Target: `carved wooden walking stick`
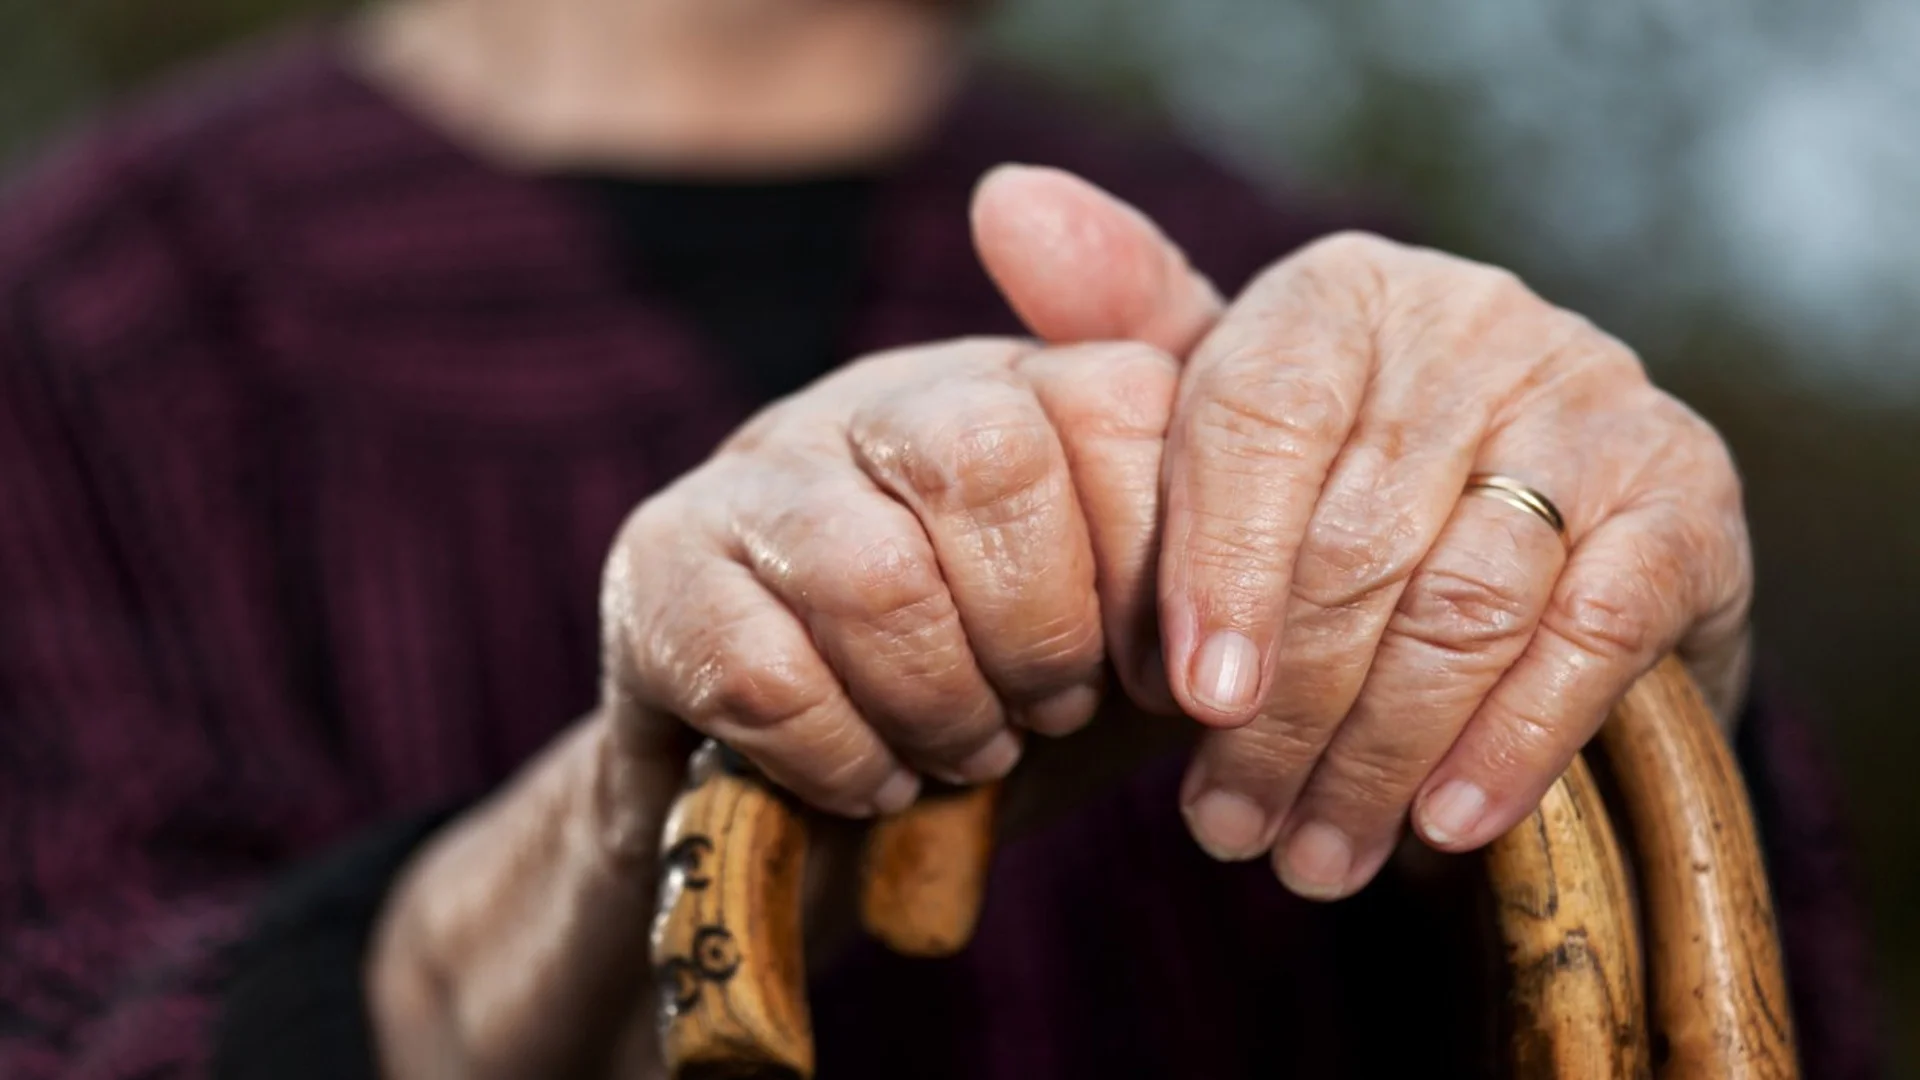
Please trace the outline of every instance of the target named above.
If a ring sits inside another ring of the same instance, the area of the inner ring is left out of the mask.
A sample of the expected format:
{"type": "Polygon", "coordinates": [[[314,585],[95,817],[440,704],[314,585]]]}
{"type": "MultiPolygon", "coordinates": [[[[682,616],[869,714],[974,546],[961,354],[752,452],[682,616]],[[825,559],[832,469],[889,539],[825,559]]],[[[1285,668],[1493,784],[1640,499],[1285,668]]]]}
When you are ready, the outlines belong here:
{"type": "MultiPolygon", "coordinates": [[[[1669,659],[1640,680],[1618,707],[1597,744],[1615,778],[1636,859],[1632,875],[1593,777],[1580,760],[1553,787],[1536,813],[1490,847],[1485,860],[1510,973],[1514,1076],[1571,1080],[1651,1076],[1666,1080],[1793,1078],[1798,1074],[1772,907],[1745,790],[1711,714],[1679,662],[1669,659]]],[[[667,866],[652,942],[661,987],[664,1051],[676,1080],[812,1077],[814,1058],[804,987],[800,918],[804,822],[794,807],[727,752],[710,745],[700,752],[666,829],[667,866]]],[[[932,956],[962,948],[977,916],[992,835],[993,789],[919,804],[871,833],[863,875],[863,919],[876,937],[903,951],[932,956]]]]}
{"type": "MultiPolygon", "coordinates": [[[[651,942],[660,995],[664,1053],[676,1080],[739,1078],[797,1080],[813,1073],[813,1046],[805,996],[801,926],[802,874],[807,846],[804,817],[790,799],[770,789],[745,761],[710,742],[694,754],[685,789],[670,815],[663,835],[664,871],[651,942]]],[[[904,955],[952,955],[969,941],[983,901],[999,785],[921,799],[909,812],[878,822],[867,836],[861,876],[861,917],[866,931],[904,955]]]]}

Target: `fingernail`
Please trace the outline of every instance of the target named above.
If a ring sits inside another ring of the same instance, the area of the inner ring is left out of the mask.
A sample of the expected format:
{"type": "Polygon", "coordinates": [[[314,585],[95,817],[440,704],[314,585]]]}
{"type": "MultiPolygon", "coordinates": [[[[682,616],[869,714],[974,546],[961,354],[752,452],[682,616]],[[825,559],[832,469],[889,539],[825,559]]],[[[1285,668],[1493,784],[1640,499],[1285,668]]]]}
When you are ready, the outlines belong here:
{"type": "Polygon", "coordinates": [[[1001,779],[1011,772],[1022,753],[1021,741],[1013,732],[1002,729],[983,747],[962,761],[957,768],[958,778],[964,783],[981,783],[1001,779]]]}
{"type": "Polygon", "coordinates": [[[1480,787],[1462,780],[1451,780],[1439,787],[1420,807],[1420,828],[1423,836],[1431,843],[1442,846],[1454,845],[1466,839],[1483,815],[1487,804],[1487,797],[1480,787]]]}
{"type": "Polygon", "coordinates": [[[1344,894],[1353,863],[1353,849],[1347,837],[1340,829],[1326,823],[1314,822],[1305,825],[1296,831],[1288,844],[1280,870],[1283,883],[1293,892],[1308,899],[1325,900],[1337,899],[1344,894]]]}
{"type": "Polygon", "coordinates": [[[1222,712],[1239,712],[1252,703],[1258,683],[1260,663],[1258,650],[1249,638],[1235,631],[1218,631],[1205,641],[1193,660],[1192,685],[1194,696],[1205,705],[1222,712]]]}
{"type": "Polygon", "coordinates": [[[874,797],[874,807],[876,812],[883,815],[899,813],[912,805],[918,797],[922,781],[918,775],[906,769],[899,769],[884,782],[874,797]]]}
{"type": "Polygon", "coordinates": [[[1031,730],[1047,736],[1062,736],[1077,730],[1091,720],[1098,708],[1101,690],[1096,686],[1084,685],[1074,687],[1027,707],[1020,714],[1020,722],[1031,730]]]}
{"type": "Polygon", "coordinates": [[[1217,860],[1230,862],[1243,861],[1259,856],[1267,847],[1267,818],[1264,810],[1250,799],[1232,792],[1216,789],[1205,792],[1188,807],[1187,812],[1190,828],[1201,847],[1217,860]]]}

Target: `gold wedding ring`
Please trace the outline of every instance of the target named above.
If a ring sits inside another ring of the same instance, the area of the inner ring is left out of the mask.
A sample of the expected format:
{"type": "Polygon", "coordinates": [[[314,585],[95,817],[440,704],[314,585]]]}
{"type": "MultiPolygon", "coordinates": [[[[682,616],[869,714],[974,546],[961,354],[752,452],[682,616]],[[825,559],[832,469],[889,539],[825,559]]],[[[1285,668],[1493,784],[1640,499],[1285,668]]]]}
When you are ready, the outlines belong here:
{"type": "Polygon", "coordinates": [[[1565,521],[1559,509],[1543,494],[1529,486],[1504,475],[1493,473],[1475,473],[1468,478],[1466,491],[1483,493],[1502,500],[1515,507],[1532,514],[1544,522],[1558,534],[1565,534],[1565,521]]]}

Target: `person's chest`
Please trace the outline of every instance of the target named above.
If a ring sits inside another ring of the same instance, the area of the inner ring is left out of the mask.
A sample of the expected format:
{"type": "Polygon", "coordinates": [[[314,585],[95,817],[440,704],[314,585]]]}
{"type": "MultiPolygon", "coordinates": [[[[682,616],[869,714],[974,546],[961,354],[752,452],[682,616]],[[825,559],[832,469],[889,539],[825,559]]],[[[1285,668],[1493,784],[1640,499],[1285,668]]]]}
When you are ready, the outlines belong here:
{"type": "MultiPolygon", "coordinates": [[[[683,309],[633,275],[605,221],[547,186],[478,179],[413,192],[403,183],[322,214],[296,208],[264,224],[237,317],[167,350],[149,369],[155,393],[111,393],[102,427],[139,476],[180,476],[179,499],[135,490],[137,529],[153,564],[179,580],[217,580],[231,604],[185,602],[158,614],[167,632],[249,675],[259,692],[242,695],[220,671],[201,672],[208,709],[251,727],[290,730],[332,754],[369,813],[471,794],[494,785],[594,702],[599,664],[598,585],[604,558],[623,519],[646,497],[696,465],[758,405],[762,392],[683,309]]],[[[939,262],[878,253],[862,259],[862,287],[847,299],[837,348],[848,358],[873,348],[1006,325],[983,287],[940,287],[939,262]]]]}

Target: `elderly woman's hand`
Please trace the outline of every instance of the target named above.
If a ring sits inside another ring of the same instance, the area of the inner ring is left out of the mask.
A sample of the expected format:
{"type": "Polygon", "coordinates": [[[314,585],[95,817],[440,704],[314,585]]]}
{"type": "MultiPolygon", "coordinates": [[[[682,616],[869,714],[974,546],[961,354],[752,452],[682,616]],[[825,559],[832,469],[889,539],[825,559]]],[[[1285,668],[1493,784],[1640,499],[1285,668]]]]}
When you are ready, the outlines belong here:
{"type": "Polygon", "coordinates": [[[639,508],[615,548],[604,587],[609,699],[621,703],[619,738],[674,719],[739,751],[775,781],[822,809],[852,817],[899,811],[915,800],[923,775],[959,785],[999,779],[1020,759],[1023,732],[1069,734],[1094,717],[1105,681],[1105,640],[1140,621],[1149,576],[1162,439],[1179,371],[1165,352],[1130,342],[1043,349],[1023,340],[975,339],[884,354],[859,361],[757,417],[698,469],[639,508]]]}
{"type": "MultiPolygon", "coordinates": [[[[1728,709],[1743,677],[1749,562],[1734,470],[1710,428],[1650,385],[1630,351],[1492,269],[1362,236],[1334,237],[1276,265],[1228,308],[1143,217],[1076,179],[1047,170],[1002,169],[982,184],[974,223],[983,261],[1047,347],[1010,340],[972,340],[869,357],[760,415],[708,462],[635,512],[611,556],[604,592],[607,683],[602,705],[496,798],[462,818],[416,861],[388,908],[367,977],[387,1073],[424,1076],[455,1060],[471,1075],[557,1074],[618,1060],[645,1076],[658,1060],[646,1003],[644,920],[656,877],[661,820],[684,763],[683,724],[727,742],[810,803],[854,817],[903,808],[926,776],[976,783],[1011,771],[1029,731],[1064,735],[1092,719],[1109,665],[1137,703],[1208,724],[1182,797],[1197,838],[1222,858],[1274,855],[1281,878],[1307,896],[1343,896],[1378,872],[1410,812],[1429,842],[1457,851],[1484,843],[1525,815],[1633,678],[1677,644],[1728,709]],[[1519,503],[1467,493],[1470,475],[1510,475],[1558,504],[1564,536],[1519,503]]],[[[1064,762],[1075,780],[1125,754],[1053,755],[1055,771],[1022,769],[1020,789],[1043,788],[1064,762]]]]}
{"type": "MultiPolygon", "coordinates": [[[[602,591],[605,686],[601,705],[497,796],[461,818],[420,855],[388,905],[367,978],[385,1071],[393,1077],[575,1075],[650,1075],[658,1071],[643,932],[658,876],[661,825],[686,763],[688,728],[723,741],[811,804],[851,818],[904,809],[928,776],[960,784],[998,779],[1015,767],[1027,732],[1066,735],[1093,718],[1107,679],[1105,641],[1124,640],[1130,657],[1148,647],[1131,632],[1147,622],[1162,445],[1180,370],[1168,353],[1135,341],[1044,347],[1027,340],[972,339],[867,357],[762,412],[698,467],[632,513],[610,555],[602,591]]],[[[1063,783],[1051,799],[1017,800],[1038,812],[1069,797],[1063,783]]],[[[1045,772],[1022,771],[1024,788],[1046,788],[1045,772]]],[[[1029,260],[1018,242],[998,249],[1001,259],[1029,260]]]]}
{"type": "MultiPolygon", "coordinates": [[[[1156,589],[1166,672],[1182,710],[1213,728],[1191,766],[1181,799],[1197,839],[1220,858],[1245,859],[1273,852],[1276,871],[1295,892],[1326,899],[1352,893],[1379,871],[1408,818],[1433,846],[1460,851],[1487,843],[1526,815],[1636,677],[1677,646],[1726,718],[1744,686],[1751,567],[1738,479],[1724,444],[1700,417],[1652,385],[1632,351],[1579,317],[1540,299],[1506,271],[1351,233],[1326,239],[1271,267],[1225,310],[1188,358],[1165,452],[1163,534],[1156,589]],[[1559,509],[1563,531],[1518,500],[1468,491],[1480,473],[1510,478],[1559,509]]],[[[1208,321],[1206,292],[1176,281],[1186,273],[1177,251],[1139,235],[1128,256],[1170,286],[1155,318],[1179,326],[1208,321]]],[[[1021,169],[998,176],[983,197],[1012,202],[1082,200],[1087,217],[1105,197],[1064,174],[1021,169]]],[[[1024,287],[1031,268],[1011,261],[996,268],[1029,317],[1042,333],[1073,334],[1088,313],[1024,287]]]]}

